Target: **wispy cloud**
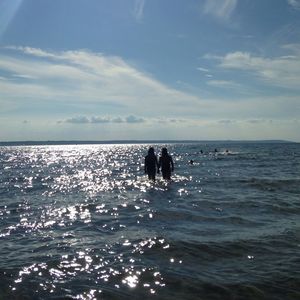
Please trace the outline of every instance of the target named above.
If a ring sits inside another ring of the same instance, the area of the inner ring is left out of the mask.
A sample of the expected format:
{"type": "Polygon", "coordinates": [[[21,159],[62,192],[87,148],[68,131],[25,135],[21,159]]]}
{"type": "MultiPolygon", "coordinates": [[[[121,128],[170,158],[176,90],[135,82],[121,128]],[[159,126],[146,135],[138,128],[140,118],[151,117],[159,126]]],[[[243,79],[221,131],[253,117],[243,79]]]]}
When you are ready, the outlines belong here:
{"type": "Polygon", "coordinates": [[[13,19],[18,10],[22,3],[22,0],[17,0],[13,1],[9,0],[2,0],[0,3],[0,39],[5,31],[8,26],[13,19]]]}
{"type": "Polygon", "coordinates": [[[143,17],[144,14],[145,0],[135,0],[133,14],[134,12],[134,16],[137,21],[141,21],[143,17]]]}
{"type": "Polygon", "coordinates": [[[205,14],[209,14],[220,19],[224,20],[228,20],[231,16],[235,9],[237,4],[237,0],[206,0],[204,6],[203,10],[205,14]]]}
{"type": "Polygon", "coordinates": [[[251,120],[246,120],[248,123],[253,124],[261,124],[266,123],[270,123],[274,122],[272,120],[260,119],[249,119],[251,120]]]}
{"type": "MultiPolygon", "coordinates": [[[[5,128],[14,128],[16,121],[21,122],[25,119],[31,121],[25,126],[38,126],[41,139],[52,130],[53,138],[63,137],[66,132],[75,137],[79,135],[85,138],[99,136],[99,127],[102,123],[101,138],[122,137],[131,138],[138,134],[144,138],[147,131],[153,137],[158,136],[163,125],[167,133],[173,132],[175,138],[184,137],[191,129],[213,120],[260,119],[297,119],[299,115],[297,108],[299,101],[298,96],[286,95],[279,95],[275,97],[244,97],[238,100],[213,95],[206,99],[169,87],[148,74],[130,64],[120,57],[105,55],[84,50],[55,52],[32,48],[13,48],[0,51],[0,120],[0,124],[10,124],[5,128]],[[56,120],[61,120],[58,125],[56,120]],[[59,125],[61,130],[57,131],[59,125]]],[[[298,85],[299,66],[297,48],[296,44],[286,46],[287,57],[265,58],[242,52],[235,52],[216,57],[205,56],[210,59],[215,59],[221,68],[254,73],[265,79],[262,66],[266,65],[270,70],[289,71],[290,65],[294,65],[294,86],[298,85]],[[283,66],[283,62],[288,64],[283,66]]],[[[234,83],[227,76],[225,81],[221,79],[210,82],[210,84],[228,87],[234,83]]],[[[283,72],[272,78],[273,84],[285,76],[283,72]]],[[[2,139],[9,138],[13,131],[7,129],[2,139]]],[[[15,128],[15,135],[22,136],[15,128]]],[[[224,74],[223,70],[218,75],[224,74]]]]}
{"type": "Polygon", "coordinates": [[[290,5],[295,9],[299,10],[300,8],[300,0],[287,0],[288,4],[290,5]]]}
{"type": "Polygon", "coordinates": [[[7,46],[3,48],[9,50],[14,50],[23,52],[23,53],[31,55],[38,57],[56,58],[60,58],[54,53],[48,52],[43,50],[39,48],[26,47],[20,46],[7,46]]]}
{"type": "Polygon", "coordinates": [[[236,123],[236,120],[226,119],[222,119],[224,120],[219,120],[218,123],[222,125],[227,125],[236,123]]]}
{"type": "MultiPolygon", "coordinates": [[[[90,120],[85,116],[77,116],[75,117],[69,118],[64,121],[66,123],[79,124],[83,124],[90,123],[90,120]]],[[[62,123],[60,120],[58,123],[62,123]]]]}
{"type": "Polygon", "coordinates": [[[210,80],[206,82],[208,83],[206,84],[216,87],[224,87],[228,88],[239,87],[241,86],[237,83],[233,81],[225,80],[210,80]]]}
{"type": "Polygon", "coordinates": [[[87,103],[93,104],[97,110],[103,109],[103,103],[106,110],[109,106],[115,110],[117,109],[124,114],[128,112],[139,114],[157,114],[157,106],[160,106],[159,114],[169,113],[172,106],[172,113],[177,114],[186,111],[193,111],[188,107],[199,106],[199,98],[169,87],[156,80],[147,74],[129,64],[120,57],[112,56],[106,56],[100,53],[94,53],[85,50],[75,51],[52,52],[34,48],[24,47],[11,47],[0,53],[0,73],[3,78],[0,82],[0,95],[2,99],[7,98],[23,103],[24,98],[40,102],[50,100],[54,102],[79,104],[83,106],[87,103]],[[22,52],[24,56],[14,55],[15,51],[22,52]],[[12,51],[8,55],[7,51],[12,51]]]}
{"type": "Polygon", "coordinates": [[[58,121],[58,123],[62,123],[81,124],[95,124],[116,123],[126,123],[130,124],[137,123],[143,123],[147,121],[143,118],[132,115],[130,115],[126,117],[110,117],[94,116],[90,117],[84,116],[77,116],[70,118],[68,118],[62,121],[58,121]]]}
{"type": "Polygon", "coordinates": [[[201,67],[197,67],[197,71],[198,70],[202,72],[208,72],[210,71],[206,68],[201,67]]]}
{"type": "Polygon", "coordinates": [[[289,88],[299,89],[300,75],[300,49],[299,45],[289,45],[285,47],[292,52],[293,50],[293,55],[289,55],[272,58],[257,56],[247,52],[242,52],[238,51],[226,54],[227,55],[220,57],[214,56],[206,56],[206,58],[215,59],[219,60],[220,64],[219,66],[225,69],[232,69],[251,72],[266,83],[272,85],[289,88]]]}
{"type": "Polygon", "coordinates": [[[114,124],[121,124],[121,126],[123,126],[127,124],[135,124],[148,123],[149,125],[154,124],[162,123],[167,124],[173,124],[177,123],[178,124],[187,123],[189,119],[175,118],[149,118],[139,117],[134,115],[130,115],[128,116],[123,117],[105,116],[94,116],[90,117],[86,116],[77,116],[57,121],[58,124],[66,123],[75,124],[109,124],[107,123],[114,124]]]}

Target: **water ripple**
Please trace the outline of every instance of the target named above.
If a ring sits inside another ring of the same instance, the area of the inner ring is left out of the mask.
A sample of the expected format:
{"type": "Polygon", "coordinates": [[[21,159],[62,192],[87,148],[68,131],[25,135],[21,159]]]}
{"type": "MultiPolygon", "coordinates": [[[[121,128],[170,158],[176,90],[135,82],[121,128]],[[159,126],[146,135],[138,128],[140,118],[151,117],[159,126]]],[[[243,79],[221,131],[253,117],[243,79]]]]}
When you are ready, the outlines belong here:
{"type": "MultiPolygon", "coordinates": [[[[222,146],[206,144],[172,144],[167,146],[175,161],[175,171],[172,182],[164,181],[159,175],[155,183],[148,181],[143,171],[143,160],[149,145],[84,145],[17,147],[0,147],[0,193],[2,201],[0,207],[0,267],[0,299],[133,299],[149,298],[166,299],[205,299],[245,299],[287,299],[285,292],[293,299],[298,297],[300,280],[297,267],[299,263],[299,180],[297,170],[299,166],[299,146],[283,144],[281,151],[265,146],[241,144],[225,145],[216,153],[211,150],[222,146]],[[192,158],[195,164],[188,164],[192,158]]],[[[163,145],[154,145],[157,151],[163,145]]]]}

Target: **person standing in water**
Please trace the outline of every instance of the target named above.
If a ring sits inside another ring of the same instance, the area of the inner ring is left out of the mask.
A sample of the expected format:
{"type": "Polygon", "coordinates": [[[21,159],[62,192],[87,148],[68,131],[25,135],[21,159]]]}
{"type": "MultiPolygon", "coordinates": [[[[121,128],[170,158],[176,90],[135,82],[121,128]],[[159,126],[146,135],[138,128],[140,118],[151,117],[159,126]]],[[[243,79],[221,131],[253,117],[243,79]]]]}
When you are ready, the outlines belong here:
{"type": "Polygon", "coordinates": [[[159,173],[159,167],[157,157],[155,154],[154,149],[153,147],[150,147],[148,151],[148,155],[145,158],[145,164],[144,166],[145,174],[148,174],[148,179],[151,180],[155,181],[156,177],[155,179],[156,172],[159,173]]]}
{"type": "Polygon", "coordinates": [[[160,155],[159,162],[159,168],[161,168],[163,179],[170,180],[171,178],[171,172],[175,171],[174,170],[174,165],[172,157],[168,154],[167,148],[162,148],[161,157],[160,155]]]}

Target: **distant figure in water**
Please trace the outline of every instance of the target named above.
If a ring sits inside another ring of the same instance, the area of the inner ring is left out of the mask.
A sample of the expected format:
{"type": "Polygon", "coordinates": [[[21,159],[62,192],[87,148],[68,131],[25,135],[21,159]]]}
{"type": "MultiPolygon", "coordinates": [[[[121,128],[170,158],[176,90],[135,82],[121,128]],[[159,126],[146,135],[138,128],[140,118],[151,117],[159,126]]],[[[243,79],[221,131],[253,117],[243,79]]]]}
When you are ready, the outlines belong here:
{"type": "Polygon", "coordinates": [[[171,172],[175,171],[174,170],[174,165],[172,157],[168,154],[167,148],[162,148],[161,157],[160,155],[159,162],[159,168],[161,168],[163,179],[170,180],[171,178],[171,172]]]}
{"type": "Polygon", "coordinates": [[[157,156],[155,155],[154,148],[152,147],[150,147],[148,151],[148,155],[145,158],[145,164],[144,166],[145,174],[149,174],[148,175],[149,180],[151,180],[155,181],[156,177],[155,179],[156,172],[159,173],[159,166],[157,156]]]}
{"type": "Polygon", "coordinates": [[[190,160],[189,162],[192,166],[194,164],[194,160],[190,160]]]}

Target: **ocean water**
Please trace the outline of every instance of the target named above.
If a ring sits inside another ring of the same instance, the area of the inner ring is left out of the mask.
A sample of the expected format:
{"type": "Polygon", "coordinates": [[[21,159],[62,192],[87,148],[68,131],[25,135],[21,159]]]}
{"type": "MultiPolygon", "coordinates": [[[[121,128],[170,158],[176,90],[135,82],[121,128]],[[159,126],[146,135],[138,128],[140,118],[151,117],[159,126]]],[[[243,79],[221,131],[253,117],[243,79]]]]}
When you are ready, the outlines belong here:
{"type": "Polygon", "coordinates": [[[170,182],[163,181],[159,175],[155,183],[148,181],[143,171],[143,160],[148,151],[149,144],[121,144],[18,146],[0,147],[0,299],[211,299],[300,299],[300,144],[290,143],[176,143],[164,145],[160,144],[153,145],[158,154],[162,146],[167,146],[175,162],[175,171],[170,182]],[[194,164],[188,164],[192,158],[194,164]]]}

